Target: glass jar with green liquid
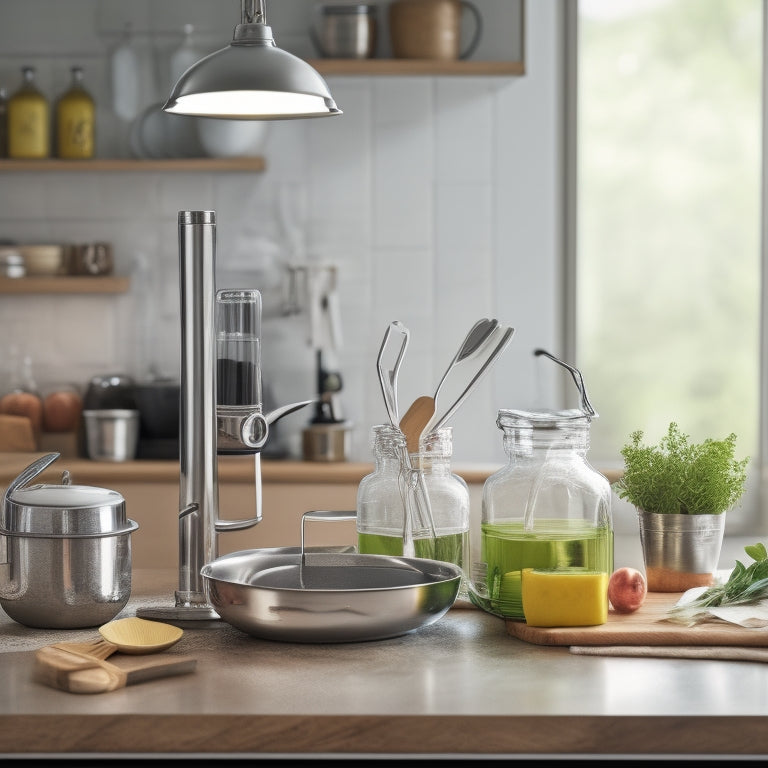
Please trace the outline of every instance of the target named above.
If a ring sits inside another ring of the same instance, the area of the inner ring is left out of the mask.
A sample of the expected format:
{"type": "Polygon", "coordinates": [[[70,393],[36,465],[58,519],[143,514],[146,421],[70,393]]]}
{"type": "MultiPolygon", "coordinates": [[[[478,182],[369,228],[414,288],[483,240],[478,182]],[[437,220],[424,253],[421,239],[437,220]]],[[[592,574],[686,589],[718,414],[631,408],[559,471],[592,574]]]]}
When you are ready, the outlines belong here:
{"type": "Polygon", "coordinates": [[[523,619],[521,577],[523,568],[613,573],[613,529],[611,511],[611,491],[609,481],[592,467],[587,460],[591,419],[596,416],[582,389],[584,406],[578,409],[536,412],[499,409],[496,423],[503,433],[503,445],[507,460],[506,466],[487,478],[483,488],[479,556],[471,565],[469,592],[471,602],[489,612],[506,618],[523,619]]]}
{"type": "MultiPolygon", "coordinates": [[[[452,444],[452,429],[446,426],[422,439],[419,452],[411,454],[409,463],[405,437],[400,430],[390,425],[378,425],[373,428],[374,471],[360,481],[357,496],[357,517],[358,549],[360,553],[404,556],[404,536],[413,535],[414,556],[454,563],[465,571],[469,554],[469,493],[467,483],[451,470],[452,444]],[[406,524],[410,515],[410,531],[406,532],[406,524]],[[419,496],[423,490],[426,500],[419,496]]],[[[458,596],[467,598],[466,586],[461,585],[458,596]]]]}

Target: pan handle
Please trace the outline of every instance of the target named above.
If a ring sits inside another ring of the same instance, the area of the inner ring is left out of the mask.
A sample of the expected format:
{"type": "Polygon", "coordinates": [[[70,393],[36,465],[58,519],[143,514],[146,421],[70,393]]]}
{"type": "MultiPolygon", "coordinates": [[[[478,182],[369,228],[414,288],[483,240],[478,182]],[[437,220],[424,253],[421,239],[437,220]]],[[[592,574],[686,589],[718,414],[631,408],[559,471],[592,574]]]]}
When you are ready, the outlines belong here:
{"type": "Polygon", "coordinates": [[[310,520],[328,522],[348,520],[355,520],[357,516],[356,511],[320,510],[313,510],[302,513],[301,530],[301,559],[303,565],[305,558],[305,520],[310,520]]]}
{"type": "Polygon", "coordinates": [[[302,513],[301,530],[301,555],[299,577],[302,588],[304,587],[302,573],[302,569],[306,565],[305,542],[305,522],[307,519],[316,521],[327,522],[350,520],[354,520],[357,516],[356,511],[322,510],[313,510],[302,513]]]}

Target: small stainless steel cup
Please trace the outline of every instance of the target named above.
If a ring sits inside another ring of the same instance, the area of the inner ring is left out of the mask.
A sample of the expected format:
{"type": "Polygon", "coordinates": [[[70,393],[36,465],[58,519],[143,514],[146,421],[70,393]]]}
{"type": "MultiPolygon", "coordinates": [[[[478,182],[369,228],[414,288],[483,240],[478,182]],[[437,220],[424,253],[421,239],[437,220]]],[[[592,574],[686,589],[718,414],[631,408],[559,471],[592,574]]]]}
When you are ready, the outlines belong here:
{"type": "Polygon", "coordinates": [[[725,515],[697,515],[659,514],[639,511],[639,518],[641,541],[646,567],[661,567],[693,573],[711,573],[717,569],[724,531],[725,515]]]}
{"type": "Polygon", "coordinates": [[[317,6],[316,10],[319,17],[317,29],[309,29],[315,45],[322,57],[352,59],[365,59],[374,57],[376,52],[377,32],[377,6],[372,4],[331,4],[317,6]]]}
{"type": "Polygon", "coordinates": [[[86,449],[90,459],[100,461],[120,462],[134,459],[137,451],[139,431],[139,411],[126,409],[108,409],[106,410],[83,410],[83,416],[85,423],[86,449]]]}
{"type": "Polygon", "coordinates": [[[345,421],[336,423],[313,423],[302,431],[302,449],[304,461],[313,461],[342,462],[347,460],[350,448],[352,422],[345,421]]]}

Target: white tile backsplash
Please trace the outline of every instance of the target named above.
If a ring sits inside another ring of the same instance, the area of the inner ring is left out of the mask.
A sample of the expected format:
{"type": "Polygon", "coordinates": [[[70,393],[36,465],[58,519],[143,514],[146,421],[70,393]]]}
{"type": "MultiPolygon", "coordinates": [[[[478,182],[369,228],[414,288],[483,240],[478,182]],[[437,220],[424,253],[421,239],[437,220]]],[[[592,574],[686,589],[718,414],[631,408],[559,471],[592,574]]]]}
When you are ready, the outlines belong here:
{"type": "MultiPolygon", "coordinates": [[[[536,374],[531,350],[538,345],[560,353],[561,299],[561,186],[559,92],[561,61],[554,30],[561,10],[556,0],[528,3],[528,74],[519,78],[451,77],[327,77],[343,117],[270,123],[264,173],[17,173],[0,175],[0,236],[25,242],[106,240],[113,243],[118,273],[132,275],[131,291],[125,296],[0,296],[0,357],[5,365],[13,343],[32,356],[39,378],[81,381],[106,371],[174,375],[180,354],[177,217],[179,210],[217,211],[217,272],[221,280],[239,280],[264,292],[263,374],[278,406],[314,395],[315,373],[306,315],[282,316],[285,265],[299,258],[338,265],[343,343],[336,356],[345,386],[340,401],[354,427],[352,459],[368,461],[370,427],[387,420],[374,364],[388,322],[399,318],[412,331],[400,378],[401,414],[416,396],[431,393],[469,328],[479,317],[497,317],[519,329],[508,351],[454,417],[454,457],[463,462],[500,462],[503,458],[500,433],[495,426],[497,408],[526,408],[543,399],[551,407],[558,405],[553,383],[536,374]]],[[[0,9],[0,84],[15,89],[21,64],[31,61],[40,66],[41,86],[53,95],[75,57],[86,54],[86,80],[99,105],[99,154],[129,157],[129,128],[112,115],[108,56],[127,17],[142,31],[155,24],[158,68],[179,39],[172,33],[189,19],[197,25],[201,40],[227,42],[240,13],[238,0],[214,4],[206,0],[126,3],[115,0],[4,0],[0,9]],[[41,8],[59,25],[55,47],[34,52],[41,8]]],[[[300,435],[311,414],[307,408],[280,421],[279,433],[295,456],[300,455],[300,435]]],[[[302,32],[300,19],[272,1],[271,21],[280,46],[280,21],[285,18],[287,40],[302,32]]]]}

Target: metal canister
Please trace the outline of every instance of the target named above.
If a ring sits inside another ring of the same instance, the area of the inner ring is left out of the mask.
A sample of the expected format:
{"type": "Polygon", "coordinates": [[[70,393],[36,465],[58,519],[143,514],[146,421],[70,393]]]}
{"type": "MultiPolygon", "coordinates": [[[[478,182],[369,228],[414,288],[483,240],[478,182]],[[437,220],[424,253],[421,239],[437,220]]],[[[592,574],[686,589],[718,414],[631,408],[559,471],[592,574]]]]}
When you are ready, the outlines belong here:
{"type": "Polygon", "coordinates": [[[61,484],[27,484],[60,456],[52,452],[40,458],[26,468],[7,488],[0,516],[0,551],[5,553],[4,562],[0,562],[0,605],[10,618],[29,627],[46,628],[81,628],[101,625],[113,619],[126,604],[130,596],[132,571],[130,534],[138,528],[138,524],[127,518],[125,501],[121,494],[109,489],[71,484],[68,471],[63,473],[61,484]]]}
{"type": "Polygon", "coordinates": [[[374,57],[376,52],[377,34],[377,6],[370,4],[333,4],[329,5],[318,5],[316,10],[318,15],[317,29],[310,30],[313,41],[318,51],[323,57],[334,58],[364,59],[374,57]]]}

